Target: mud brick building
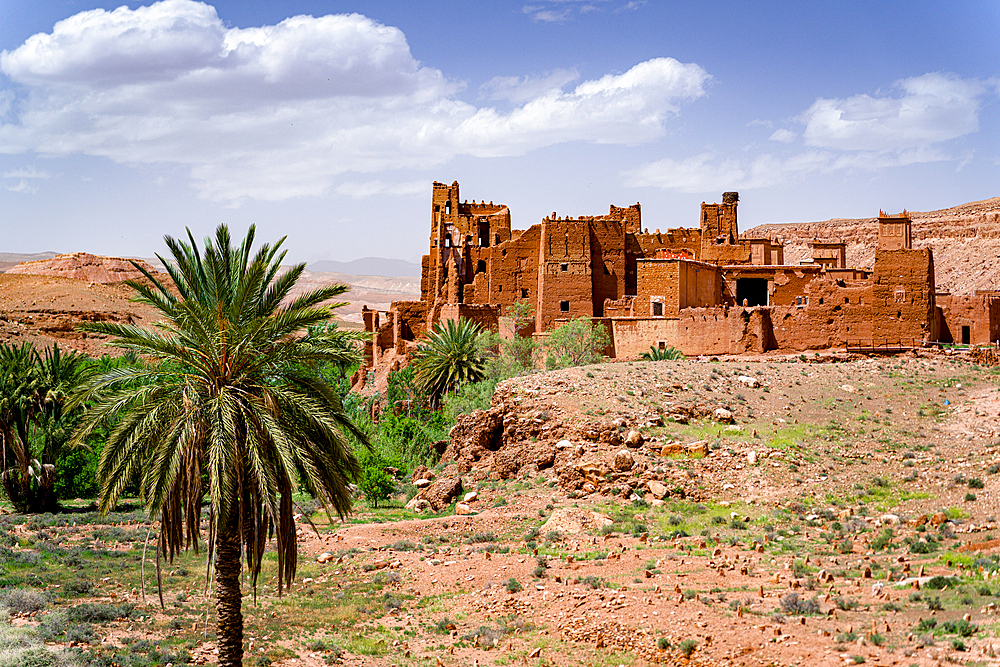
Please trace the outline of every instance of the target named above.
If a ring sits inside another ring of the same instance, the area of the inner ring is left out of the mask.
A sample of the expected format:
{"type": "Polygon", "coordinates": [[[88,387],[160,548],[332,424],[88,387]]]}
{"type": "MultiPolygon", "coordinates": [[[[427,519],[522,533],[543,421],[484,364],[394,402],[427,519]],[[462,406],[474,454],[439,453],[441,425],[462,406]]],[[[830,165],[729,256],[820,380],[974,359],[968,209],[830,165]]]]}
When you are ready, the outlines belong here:
{"type": "Polygon", "coordinates": [[[512,230],[510,210],[501,204],[461,200],[458,181],[449,185],[436,182],[432,185],[429,251],[422,259],[420,302],[394,302],[388,312],[363,311],[365,328],[374,335],[366,350],[367,366],[387,372],[405,364],[422,334],[442,320],[464,317],[489,328],[510,328],[505,317],[515,302],[528,302],[535,311],[535,322],[526,334],[540,336],[572,318],[589,317],[604,325],[611,335],[613,357],[632,358],[653,346],[678,348],[687,354],[726,354],[780,350],[797,351],[849,346],[915,346],[930,342],[982,343],[1000,340],[1000,296],[992,291],[968,295],[936,294],[932,250],[913,248],[910,215],[881,213],[873,268],[847,268],[844,242],[815,239],[810,260],[796,265],[784,265],[782,244],[766,239],[740,237],[738,230],[738,192],[725,192],[720,203],[702,203],[698,228],[643,229],[641,204],[610,208],[606,215],[571,217],[552,214],[525,230],[512,230]]]}

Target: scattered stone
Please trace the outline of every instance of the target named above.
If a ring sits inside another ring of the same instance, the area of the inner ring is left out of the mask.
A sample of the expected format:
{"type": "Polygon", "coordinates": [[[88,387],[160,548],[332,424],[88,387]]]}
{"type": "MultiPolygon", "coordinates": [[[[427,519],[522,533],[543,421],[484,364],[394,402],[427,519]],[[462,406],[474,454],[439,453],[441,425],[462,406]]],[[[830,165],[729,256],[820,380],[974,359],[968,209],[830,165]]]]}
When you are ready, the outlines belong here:
{"type": "Polygon", "coordinates": [[[642,446],[644,441],[643,435],[639,431],[631,430],[628,434],[625,440],[626,445],[631,448],[638,448],[642,446]]]}
{"type": "Polygon", "coordinates": [[[613,466],[616,471],[623,472],[631,470],[635,463],[632,454],[626,449],[622,449],[617,452],[614,457],[613,466]]]}
{"type": "Polygon", "coordinates": [[[581,533],[602,528],[613,523],[612,519],[607,515],[589,510],[578,508],[561,508],[554,511],[540,529],[543,534],[554,530],[567,534],[581,533]]]}
{"type": "Polygon", "coordinates": [[[715,409],[713,413],[714,417],[716,421],[728,423],[733,421],[734,417],[733,413],[729,410],[725,408],[720,407],[715,409]]]}
{"type": "Polygon", "coordinates": [[[668,488],[660,482],[651,479],[647,484],[650,491],[655,498],[660,499],[664,498],[669,492],[668,488]]]}

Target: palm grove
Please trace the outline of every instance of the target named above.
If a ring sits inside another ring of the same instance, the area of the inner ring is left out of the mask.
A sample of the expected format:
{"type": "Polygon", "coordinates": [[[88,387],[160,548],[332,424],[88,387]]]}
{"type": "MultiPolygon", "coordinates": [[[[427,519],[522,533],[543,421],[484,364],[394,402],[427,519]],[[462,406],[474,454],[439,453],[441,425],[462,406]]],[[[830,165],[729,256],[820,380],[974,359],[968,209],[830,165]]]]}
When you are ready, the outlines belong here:
{"type": "MultiPolygon", "coordinates": [[[[608,341],[604,330],[581,319],[558,328],[542,347],[530,337],[515,335],[505,340],[464,320],[437,326],[420,345],[413,364],[390,376],[387,396],[373,399],[386,408],[373,420],[371,400],[349,393],[347,379],[361,361],[357,344],[365,333],[342,330],[330,321],[337,304],[325,305],[348,289],[341,284],[291,296],[305,266],[281,267],[283,240],[254,248],[254,227],[238,245],[224,225],[200,249],[189,232],[186,241],[165,237],[170,259],[160,258],[171,280],[146,273],[144,281],[130,281],[136,300],[157,309],[159,321],[150,329],[119,323],[87,323],[81,329],[110,336],[122,355],[94,360],[55,346],[40,352],[30,345],[0,345],[0,436],[3,445],[1,481],[8,500],[18,512],[55,511],[60,499],[98,496],[101,512],[111,511],[124,496],[137,497],[152,520],[158,522],[155,551],[169,559],[185,548],[206,549],[216,604],[219,663],[239,666],[243,660],[242,568],[255,592],[266,552],[273,550],[279,594],[296,576],[295,496],[313,497],[327,513],[348,514],[356,487],[373,507],[397,493],[396,477],[421,464],[435,464],[433,442],[443,439],[458,414],[488,406],[497,381],[545,366],[549,368],[597,362],[608,341]]],[[[528,304],[517,304],[512,312],[515,333],[523,331],[533,315],[528,304]]]]}

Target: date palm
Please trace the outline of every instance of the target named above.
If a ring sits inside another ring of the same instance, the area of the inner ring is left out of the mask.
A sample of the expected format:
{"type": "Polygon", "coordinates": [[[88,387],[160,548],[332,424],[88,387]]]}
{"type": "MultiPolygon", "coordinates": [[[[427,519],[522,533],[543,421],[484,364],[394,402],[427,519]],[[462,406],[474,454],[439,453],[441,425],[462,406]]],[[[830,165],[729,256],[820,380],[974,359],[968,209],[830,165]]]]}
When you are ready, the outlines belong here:
{"type": "Polygon", "coordinates": [[[442,396],[456,389],[463,383],[480,381],[486,374],[486,366],[477,342],[479,331],[478,325],[460,317],[458,320],[448,320],[443,326],[440,322],[428,333],[425,341],[419,346],[414,358],[414,377],[418,386],[430,396],[432,404],[436,405],[442,396]]]}
{"type": "Polygon", "coordinates": [[[282,242],[261,246],[252,256],[253,226],[237,248],[224,224],[200,251],[189,230],[187,242],[165,237],[173,262],[160,259],[173,281],[172,288],[146,272],[146,281],[130,281],[139,302],[155,307],[162,319],[151,329],[111,322],[86,324],[85,330],[115,336],[114,345],[142,356],[150,364],[109,370],[91,381],[75,398],[93,404],[75,438],[80,440],[101,423],[114,423],[99,463],[100,510],[112,509],[126,485],[138,477],[141,499],[152,519],[159,519],[158,552],[170,557],[188,547],[198,548],[202,503],[208,503],[208,562],[214,564],[220,665],[242,665],[243,639],[240,578],[244,558],[255,592],[265,546],[272,532],[276,536],[278,593],[295,578],[297,556],[292,494],[299,477],[325,507],[345,516],[352,503],[347,483],[359,473],[346,433],[367,444],[366,436],[350,421],[333,389],[322,380],[316,366],[323,362],[342,363],[358,354],[342,342],[350,333],[335,330],[308,337],[303,332],[330,319],[333,309],[321,304],[348,289],[342,285],[323,287],[294,298],[290,295],[305,266],[299,264],[281,275],[282,242]]]}

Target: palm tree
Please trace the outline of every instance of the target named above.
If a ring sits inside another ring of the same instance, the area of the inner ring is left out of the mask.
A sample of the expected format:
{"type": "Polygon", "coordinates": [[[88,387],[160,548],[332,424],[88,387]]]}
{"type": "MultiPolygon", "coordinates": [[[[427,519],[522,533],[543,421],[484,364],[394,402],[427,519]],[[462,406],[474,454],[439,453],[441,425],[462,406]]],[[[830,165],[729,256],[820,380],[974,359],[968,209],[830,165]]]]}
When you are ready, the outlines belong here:
{"type": "Polygon", "coordinates": [[[91,366],[87,357],[72,351],[65,353],[55,343],[41,355],[29,342],[17,347],[0,344],[0,435],[4,443],[2,483],[9,498],[19,512],[53,511],[56,505],[55,484],[57,463],[82,413],[81,408],[67,409],[68,396],[89,376],[91,366]]]}
{"type": "Polygon", "coordinates": [[[367,439],[344,412],[338,394],[319,376],[318,365],[343,363],[358,352],[341,344],[347,332],[330,332],[306,338],[301,334],[331,318],[331,309],[320,304],[347,290],[345,285],[326,286],[293,298],[290,294],[306,265],[300,264],[281,274],[282,242],[261,246],[253,256],[254,226],[237,248],[232,244],[228,228],[222,224],[200,252],[189,230],[187,242],[165,237],[173,263],[160,258],[174,284],[172,289],[144,270],[146,281],[130,281],[137,301],[154,307],[162,317],[153,330],[111,322],[86,324],[84,329],[117,337],[113,344],[151,360],[146,366],[113,369],[95,378],[75,399],[94,403],[75,437],[79,442],[100,423],[117,421],[109,436],[99,462],[101,512],[109,512],[132,479],[139,478],[141,499],[152,519],[159,519],[158,554],[172,555],[187,547],[199,548],[201,504],[208,499],[208,559],[214,563],[219,665],[242,665],[243,643],[240,578],[244,556],[255,593],[264,549],[271,532],[276,536],[278,593],[295,578],[297,556],[292,496],[298,478],[325,506],[344,516],[352,507],[348,482],[360,472],[345,433],[367,445],[367,439]]]}
{"type": "Polygon", "coordinates": [[[443,327],[439,321],[427,335],[426,342],[419,346],[414,358],[414,376],[418,386],[431,397],[432,404],[436,405],[442,396],[456,389],[463,383],[479,381],[485,377],[486,371],[485,362],[477,345],[479,326],[463,317],[456,320],[448,320],[443,327]]]}
{"type": "Polygon", "coordinates": [[[685,358],[684,354],[679,350],[671,346],[663,349],[651,346],[649,351],[640,355],[640,360],[652,361],[673,360],[680,360],[685,358]]]}

